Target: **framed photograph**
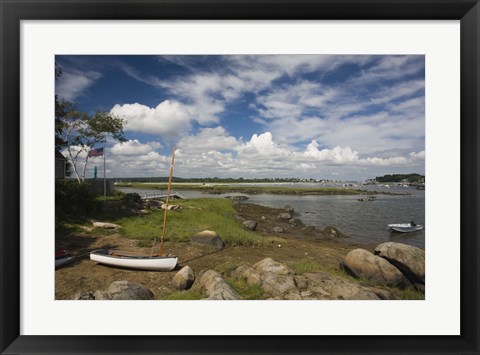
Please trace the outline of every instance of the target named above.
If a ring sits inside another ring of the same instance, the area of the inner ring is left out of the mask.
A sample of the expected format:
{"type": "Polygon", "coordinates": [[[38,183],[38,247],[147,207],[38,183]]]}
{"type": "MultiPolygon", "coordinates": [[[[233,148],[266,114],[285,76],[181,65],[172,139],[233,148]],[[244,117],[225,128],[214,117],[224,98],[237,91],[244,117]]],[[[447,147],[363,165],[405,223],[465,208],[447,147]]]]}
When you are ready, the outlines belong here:
{"type": "Polygon", "coordinates": [[[255,2],[155,1],[147,2],[1,1],[1,48],[1,246],[1,354],[206,353],[412,353],[479,354],[478,180],[480,4],[476,1],[358,1],[354,2],[310,1],[255,2]]]}

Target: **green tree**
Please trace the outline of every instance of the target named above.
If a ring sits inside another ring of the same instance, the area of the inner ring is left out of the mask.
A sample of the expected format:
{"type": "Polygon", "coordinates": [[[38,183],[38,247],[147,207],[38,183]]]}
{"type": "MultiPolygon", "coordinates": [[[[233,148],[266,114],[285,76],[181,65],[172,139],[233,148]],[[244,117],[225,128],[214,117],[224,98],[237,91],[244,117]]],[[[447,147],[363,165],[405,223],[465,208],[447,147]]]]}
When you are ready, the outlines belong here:
{"type": "Polygon", "coordinates": [[[73,171],[79,183],[85,182],[85,174],[89,159],[88,152],[97,145],[102,143],[106,143],[108,136],[116,141],[123,142],[127,141],[123,131],[126,121],[107,112],[96,112],[93,116],[73,110],[71,110],[62,121],[63,127],[62,134],[62,138],[66,143],[69,159],[72,164],[73,171]]]}

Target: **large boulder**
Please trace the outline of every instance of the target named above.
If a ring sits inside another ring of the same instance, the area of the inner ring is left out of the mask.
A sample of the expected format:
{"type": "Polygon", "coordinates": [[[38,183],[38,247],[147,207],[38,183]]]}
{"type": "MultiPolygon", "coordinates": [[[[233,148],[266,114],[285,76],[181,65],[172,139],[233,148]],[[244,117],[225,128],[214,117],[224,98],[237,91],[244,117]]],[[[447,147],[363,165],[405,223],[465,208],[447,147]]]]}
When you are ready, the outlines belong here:
{"type": "Polygon", "coordinates": [[[265,258],[251,267],[260,275],[260,286],[266,291],[270,293],[274,296],[280,296],[290,291],[297,291],[294,276],[294,271],[282,264],[270,258],[265,258]]]}
{"type": "Polygon", "coordinates": [[[109,294],[111,300],[151,300],[154,298],[154,294],[149,290],[140,284],[127,281],[113,281],[110,285],[106,292],[109,294]]]}
{"type": "Polygon", "coordinates": [[[266,258],[251,266],[247,265],[241,265],[231,273],[233,278],[246,280],[249,285],[258,285],[265,291],[275,299],[300,299],[300,294],[295,282],[294,273],[290,268],[270,258],[266,258]]]}
{"type": "Polygon", "coordinates": [[[358,278],[363,278],[381,285],[403,288],[411,286],[410,282],[405,277],[397,268],[384,259],[375,255],[364,249],[354,249],[347,254],[343,260],[342,267],[349,273],[358,278]]]}
{"type": "Polygon", "coordinates": [[[376,247],[374,253],[383,258],[395,266],[414,284],[425,284],[425,253],[423,250],[416,247],[400,243],[390,242],[380,244],[376,247]]]}
{"type": "Polygon", "coordinates": [[[261,276],[259,272],[252,267],[246,264],[243,264],[234,270],[231,275],[233,278],[246,280],[249,285],[260,285],[261,281],[261,276]]]}
{"type": "Polygon", "coordinates": [[[191,237],[191,242],[195,244],[204,245],[217,248],[218,249],[222,249],[224,246],[223,240],[220,237],[216,232],[208,230],[205,230],[198,233],[191,237]]]}
{"type": "Polygon", "coordinates": [[[241,299],[237,292],[230,287],[223,279],[219,273],[213,270],[208,270],[201,274],[201,275],[195,283],[193,288],[198,289],[207,295],[207,299],[214,300],[237,300],[241,299]]]}
{"type": "Polygon", "coordinates": [[[241,265],[229,275],[236,279],[243,279],[250,285],[258,285],[262,288],[269,299],[274,300],[366,300],[395,299],[395,296],[388,291],[377,287],[365,286],[345,280],[344,278],[325,272],[318,272],[308,273],[301,275],[296,275],[292,269],[270,258],[266,258],[251,266],[246,264],[241,265]]]}
{"type": "Polygon", "coordinates": [[[195,280],[195,275],[193,271],[189,266],[185,266],[179,271],[176,274],[172,280],[172,285],[175,289],[180,290],[186,290],[190,288],[194,282],[195,280]]]}
{"type": "Polygon", "coordinates": [[[305,289],[301,291],[301,297],[305,300],[319,299],[338,300],[377,300],[381,299],[377,294],[368,288],[345,280],[343,278],[324,272],[317,272],[313,273],[307,273],[299,277],[297,281],[300,284],[302,280],[308,285],[305,289]]]}

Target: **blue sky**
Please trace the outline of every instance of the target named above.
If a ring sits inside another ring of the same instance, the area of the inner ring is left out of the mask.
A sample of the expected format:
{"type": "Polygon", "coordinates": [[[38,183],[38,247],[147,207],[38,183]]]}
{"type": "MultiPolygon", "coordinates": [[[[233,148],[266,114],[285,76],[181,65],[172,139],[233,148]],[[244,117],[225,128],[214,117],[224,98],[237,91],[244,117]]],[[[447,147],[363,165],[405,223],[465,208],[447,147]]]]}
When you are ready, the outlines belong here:
{"type": "MultiPolygon", "coordinates": [[[[126,120],[125,132],[128,142],[121,144],[110,142],[106,143],[107,176],[114,177],[164,176],[168,174],[169,161],[173,144],[177,144],[175,177],[290,177],[347,180],[361,180],[389,173],[425,173],[425,56],[309,55],[191,56],[70,56],[56,56],[56,62],[64,73],[56,82],[56,95],[75,104],[83,112],[107,111],[126,120]]],[[[103,167],[103,158],[94,158],[88,165],[87,178],[96,165],[103,167]]]]}

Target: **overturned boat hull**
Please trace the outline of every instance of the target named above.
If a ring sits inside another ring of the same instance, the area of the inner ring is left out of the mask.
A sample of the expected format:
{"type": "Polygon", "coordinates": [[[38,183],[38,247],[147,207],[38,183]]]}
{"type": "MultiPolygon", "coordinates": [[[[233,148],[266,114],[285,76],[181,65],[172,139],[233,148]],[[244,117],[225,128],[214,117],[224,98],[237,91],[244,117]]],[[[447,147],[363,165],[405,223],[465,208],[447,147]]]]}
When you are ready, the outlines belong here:
{"type": "Polygon", "coordinates": [[[174,269],[178,260],[178,256],[139,256],[124,254],[123,255],[119,253],[104,249],[100,250],[97,250],[90,253],[90,259],[93,261],[110,266],[123,268],[143,270],[162,271],[170,271],[174,269]]]}
{"type": "Polygon", "coordinates": [[[55,261],[55,268],[58,268],[67,264],[73,261],[76,258],[73,256],[64,256],[66,257],[56,258],[55,261]]]}

